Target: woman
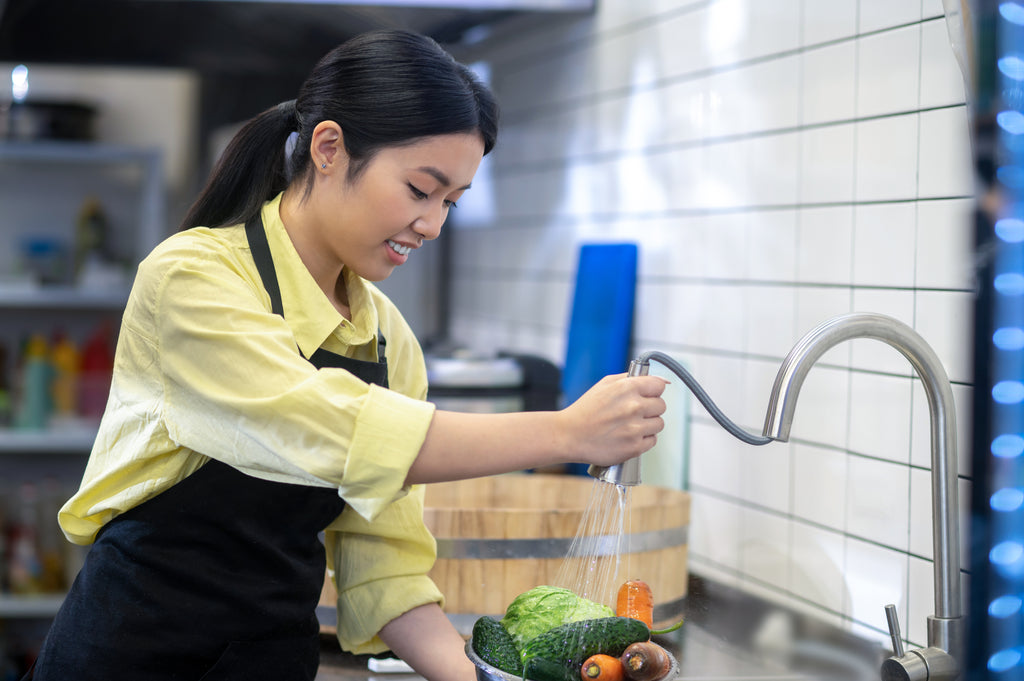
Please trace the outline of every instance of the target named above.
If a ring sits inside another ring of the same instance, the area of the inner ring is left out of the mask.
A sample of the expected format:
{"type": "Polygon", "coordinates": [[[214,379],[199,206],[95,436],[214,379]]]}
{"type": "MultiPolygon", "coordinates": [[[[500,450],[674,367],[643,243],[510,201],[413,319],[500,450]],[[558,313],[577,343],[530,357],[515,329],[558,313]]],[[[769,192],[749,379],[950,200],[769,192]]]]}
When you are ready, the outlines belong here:
{"type": "Polygon", "coordinates": [[[392,650],[428,679],[474,679],[461,639],[439,607],[443,597],[426,575],[434,559],[434,543],[423,523],[422,483],[475,477],[570,461],[614,464],[650,449],[662,424],[661,378],[609,376],[569,408],[556,412],[478,415],[439,411],[426,401],[426,375],[421,351],[398,311],[372,283],[385,278],[427,240],[433,239],[495,141],[497,110],[490,92],[431,40],[403,32],[381,32],[355,38],[328,54],[314,69],[295,100],[270,109],[249,122],[233,140],[179,232],[165,241],[141,264],[123,319],[109,403],[80,489],[60,511],[59,523],[72,542],[94,545],[51,629],[30,679],[119,681],[236,679],[284,681],[314,679],[318,662],[317,603],[326,565],[322,530],[338,591],[338,636],[344,648],[359,653],[392,650]]]}

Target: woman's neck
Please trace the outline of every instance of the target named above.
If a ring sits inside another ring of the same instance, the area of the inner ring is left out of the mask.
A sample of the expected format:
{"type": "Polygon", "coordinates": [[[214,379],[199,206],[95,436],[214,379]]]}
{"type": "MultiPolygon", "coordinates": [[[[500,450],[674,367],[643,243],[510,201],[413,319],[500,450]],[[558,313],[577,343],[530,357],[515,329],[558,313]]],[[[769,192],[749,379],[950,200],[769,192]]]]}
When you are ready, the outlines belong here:
{"type": "Polygon", "coordinates": [[[315,231],[308,222],[313,217],[303,209],[300,197],[289,189],[285,193],[280,203],[280,215],[286,231],[299,257],[316,282],[335,308],[346,318],[350,318],[351,313],[343,271],[343,264],[327,255],[330,251],[319,246],[315,239],[315,231]]]}

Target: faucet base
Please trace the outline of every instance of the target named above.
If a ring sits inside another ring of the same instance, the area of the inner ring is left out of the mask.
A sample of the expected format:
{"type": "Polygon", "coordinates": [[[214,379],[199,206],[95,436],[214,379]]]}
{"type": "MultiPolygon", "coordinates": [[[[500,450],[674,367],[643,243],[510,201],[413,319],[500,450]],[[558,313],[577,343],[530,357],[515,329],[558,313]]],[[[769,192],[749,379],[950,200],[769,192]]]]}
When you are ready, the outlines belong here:
{"type": "Polygon", "coordinates": [[[881,681],[953,681],[959,677],[960,670],[956,660],[945,651],[938,648],[931,647],[923,649],[913,650],[900,657],[891,657],[883,662],[881,668],[881,681]]]}

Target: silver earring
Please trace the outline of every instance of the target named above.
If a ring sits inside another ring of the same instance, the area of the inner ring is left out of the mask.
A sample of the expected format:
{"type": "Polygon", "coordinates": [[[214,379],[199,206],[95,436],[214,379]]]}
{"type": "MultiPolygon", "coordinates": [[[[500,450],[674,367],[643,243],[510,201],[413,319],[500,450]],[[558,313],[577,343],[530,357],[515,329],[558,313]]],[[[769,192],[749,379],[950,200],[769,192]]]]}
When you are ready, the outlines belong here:
{"type": "Polygon", "coordinates": [[[321,167],[322,169],[326,169],[327,165],[326,163],[322,163],[321,167]]]}

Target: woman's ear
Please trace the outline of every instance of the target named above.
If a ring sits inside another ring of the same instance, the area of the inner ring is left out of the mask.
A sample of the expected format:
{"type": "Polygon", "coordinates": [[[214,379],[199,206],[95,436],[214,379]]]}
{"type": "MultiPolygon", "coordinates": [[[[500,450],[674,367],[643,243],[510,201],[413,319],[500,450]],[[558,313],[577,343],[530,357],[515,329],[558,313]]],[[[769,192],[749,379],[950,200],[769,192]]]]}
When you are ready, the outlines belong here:
{"type": "Polygon", "coordinates": [[[338,168],[340,164],[347,165],[347,156],[345,152],[342,129],[335,121],[326,120],[320,122],[314,129],[311,139],[310,148],[311,158],[317,169],[323,172],[338,168]]]}

